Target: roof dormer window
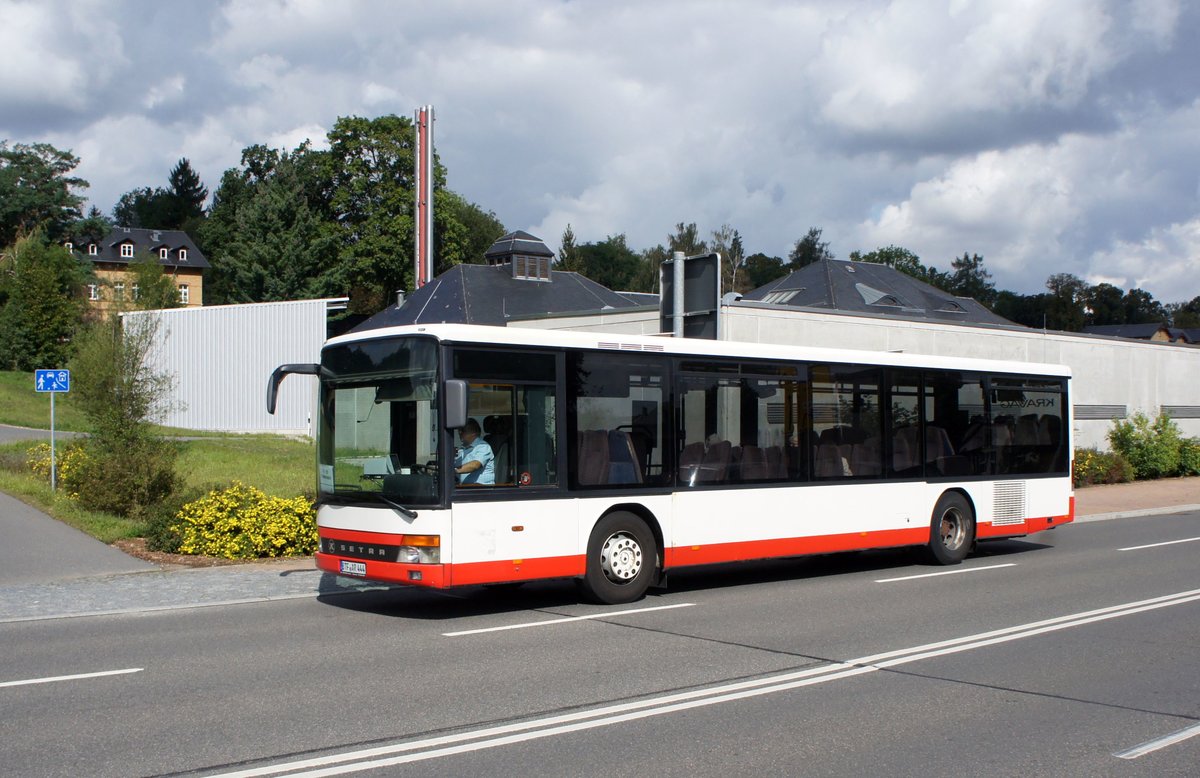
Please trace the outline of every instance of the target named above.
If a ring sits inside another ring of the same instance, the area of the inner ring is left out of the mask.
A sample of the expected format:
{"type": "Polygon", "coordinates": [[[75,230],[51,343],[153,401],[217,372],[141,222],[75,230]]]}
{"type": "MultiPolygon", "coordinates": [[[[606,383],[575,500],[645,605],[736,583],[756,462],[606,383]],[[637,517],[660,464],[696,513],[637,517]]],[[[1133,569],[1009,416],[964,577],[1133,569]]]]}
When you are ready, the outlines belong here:
{"type": "Polygon", "coordinates": [[[121,243],[120,250],[120,257],[125,258],[132,258],[134,255],[134,248],[132,243],[121,243]]]}
{"type": "Polygon", "coordinates": [[[94,243],[90,243],[88,246],[88,256],[98,256],[98,245],[94,243]]]}
{"type": "Polygon", "coordinates": [[[178,251],[178,255],[179,261],[183,262],[187,261],[187,248],[180,248],[178,251]]]}
{"type": "Polygon", "coordinates": [[[64,247],[68,252],[73,251],[74,248],[73,243],[68,241],[64,243],[64,247]]]}
{"type": "Polygon", "coordinates": [[[168,259],[169,251],[167,247],[161,247],[159,250],[159,257],[162,261],[168,259]]]}
{"type": "Polygon", "coordinates": [[[515,255],[513,259],[513,277],[517,279],[540,281],[550,281],[550,257],[515,255]]]}

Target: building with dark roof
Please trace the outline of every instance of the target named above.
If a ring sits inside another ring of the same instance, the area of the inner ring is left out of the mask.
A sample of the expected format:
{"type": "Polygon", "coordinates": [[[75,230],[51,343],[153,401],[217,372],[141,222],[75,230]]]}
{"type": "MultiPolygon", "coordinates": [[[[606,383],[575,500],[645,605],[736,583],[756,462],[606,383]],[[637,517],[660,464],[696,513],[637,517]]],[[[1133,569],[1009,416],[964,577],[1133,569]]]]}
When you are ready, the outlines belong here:
{"type": "Polygon", "coordinates": [[[443,273],[400,303],[376,314],[357,326],[354,331],[401,325],[448,322],[505,326],[512,319],[636,308],[650,306],[657,310],[658,296],[615,292],[577,273],[552,270],[553,254],[539,238],[519,231],[501,237],[486,253],[487,265],[460,264],[443,273]]]}
{"type": "Polygon", "coordinates": [[[851,313],[869,314],[908,320],[980,325],[1018,326],[1012,322],[994,313],[972,298],[958,297],[916,279],[898,270],[881,264],[835,260],[820,260],[743,295],[743,301],[765,303],[781,307],[821,309],[851,313]]]}
{"type": "Polygon", "coordinates": [[[1110,337],[1178,343],[1194,343],[1198,342],[1195,335],[1200,333],[1196,330],[1187,330],[1180,328],[1171,327],[1164,323],[1147,323],[1145,324],[1094,325],[1084,327],[1084,333],[1110,337]]]}
{"type": "Polygon", "coordinates": [[[92,262],[99,282],[89,286],[89,299],[93,306],[106,311],[125,299],[136,299],[138,291],[128,266],[140,256],[151,255],[162,265],[165,273],[171,277],[179,291],[181,304],[185,307],[200,307],[203,303],[203,271],[211,265],[189,236],[182,230],[157,230],[138,228],[114,227],[103,239],[83,245],[66,244],[67,248],[92,262]]]}

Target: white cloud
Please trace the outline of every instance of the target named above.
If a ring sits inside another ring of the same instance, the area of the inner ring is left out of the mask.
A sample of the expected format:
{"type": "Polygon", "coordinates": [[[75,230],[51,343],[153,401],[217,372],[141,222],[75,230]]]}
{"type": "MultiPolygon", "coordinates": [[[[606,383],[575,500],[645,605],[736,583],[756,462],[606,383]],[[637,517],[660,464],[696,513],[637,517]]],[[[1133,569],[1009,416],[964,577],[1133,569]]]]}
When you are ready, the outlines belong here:
{"type": "MultiPolygon", "coordinates": [[[[106,211],[129,188],[162,185],[177,158],[188,157],[211,189],[250,143],[290,149],[308,137],[318,146],[338,116],[406,115],[428,103],[438,111],[435,139],[451,188],[497,214],[509,228],[530,229],[554,246],[567,222],[584,242],[623,232],[639,250],[663,242],[678,221],[696,222],[705,234],[727,222],[741,232],[748,251],[782,255],[811,227],[821,227],[838,256],[897,242],[942,268],[965,250],[983,255],[1001,287],[1036,292],[1051,272],[1150,279],[1142,270],[1117,265],[1117,256],[1192,222],[1200,210],[1200,87],[1194,82],[1200,59],[1189,44],[1200,35],[1200,7],[1171,0],[1150,0],[1135,7],[1115,0],[868,1],[604,2],[446,0],[437,4],[247,0],[234,3],[145,5],[127,0],[34,3],[0,0],[0,43],[22,54],[0,74],[0,137],[19,142],[48,141],[79,154],[93,201],[106,211]]],[[[1200,291],[1184,273],[1180,286],[1200,291]]]]}
{"type": "Polygon", "coordinates": [[[4,54],[4,66],[0,70],[0,106],[22,106],[25,110],[78,112],[91,104],[94,90],[108,84],[115,71],[128,63],[117,25],[99,2],[22,2],[18,0],[3,0],[0,4],[0,49],[4,54]]]}
{"type": "Polygon", "coordinates": [[[1200,277],[1200,213],[1187,222],[1156,227],[1137,242],[1119,241],[1109,249],[1095,253],[1089,258],[1087,279],[1091,283],[1108,282],[1125,289],[1140,288],[1147,290],[1161,302],[1186,302],[1200,293],[1196,280],[1200,277]]]}

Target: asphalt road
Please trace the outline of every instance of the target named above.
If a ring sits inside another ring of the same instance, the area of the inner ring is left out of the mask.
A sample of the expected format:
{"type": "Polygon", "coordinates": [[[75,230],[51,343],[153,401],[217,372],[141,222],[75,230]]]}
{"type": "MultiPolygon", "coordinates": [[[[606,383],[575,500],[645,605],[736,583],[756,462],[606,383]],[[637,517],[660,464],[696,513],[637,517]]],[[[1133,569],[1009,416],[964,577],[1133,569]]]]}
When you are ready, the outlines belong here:
{"type": "Polygon", "coordinates": [[[404,590],[210,607],[0,623],[0,762],[8,774],[67,776],[341,774],[488,776],[929,775],[1196,775],[1200,750],[1200,512],[1072,525],[1023,540],[989,544],[959,568],[928,567],[901,550],[702,569],[672,576],[671,588],[628,606],[582,606],[567,583],[535,584],[514,591],[468,590],[444,593],[404,590]]]}

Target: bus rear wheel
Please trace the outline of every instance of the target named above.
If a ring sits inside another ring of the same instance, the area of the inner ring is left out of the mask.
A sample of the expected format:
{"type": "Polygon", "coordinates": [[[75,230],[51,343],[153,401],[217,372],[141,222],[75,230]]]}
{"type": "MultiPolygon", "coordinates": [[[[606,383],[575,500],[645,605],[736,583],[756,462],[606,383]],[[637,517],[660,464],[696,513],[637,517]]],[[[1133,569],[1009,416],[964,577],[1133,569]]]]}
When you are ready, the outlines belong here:
{"type": "Polygon", "coordinates": [[[603,517],[596,525],[589,538],[585,574],[580,583],[581,592],[588,601],[606,604],[628,603],[641,598],[654,578],[658,562],[658,554],[654,536],[644,521],[629,512],[614,512],[603,517]]]}
{"type": "Polygon", "coordinates": [[[934,508],[931,521],[930,539],[928,549],[933,561],[938,564],[949,565],[958,564],[965,559],[974,543],[976,527],[974,514],[967,500],[958,492],[947,492],[941,496],[934,508]]]}

